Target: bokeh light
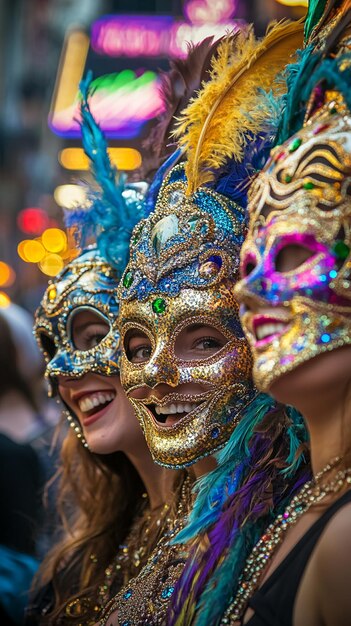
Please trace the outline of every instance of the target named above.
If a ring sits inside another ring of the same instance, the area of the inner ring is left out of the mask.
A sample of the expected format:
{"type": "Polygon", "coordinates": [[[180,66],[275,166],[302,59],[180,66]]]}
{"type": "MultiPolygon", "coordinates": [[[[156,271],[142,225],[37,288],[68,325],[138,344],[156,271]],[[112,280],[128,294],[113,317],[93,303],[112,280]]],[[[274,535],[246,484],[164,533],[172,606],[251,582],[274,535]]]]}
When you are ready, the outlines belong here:
{"type": "Polygon", "coordinates": [[[86,199],[86,191],[82,186],[73,184],[68,184],[66,185],[61,185],[57,187],[54,192],[54,198],[57,204],[62,207],[67,208],[73,208],[77,206],[85,203],[86,199]]]}
{"type": "Polygon", "coordinates": [[[5,292],[1,291],[0,292],[0,308],[7,308],[11,303],[10,297],[5,292]]]}
{"type": "MultiPolygon", "coordinates": [[[[140,152],[134,148],[124,147],[122,148],[109,148],[108,151],[110,158],[112,164],[120,170],[129,171],[134,170],[140,167],[142,162],[142,158],[140,152]]],[[[62,150],[59,155],[59,163],[65,168],[71,170],[89,170],[90,163],[82,148],[74,148],[70,147],[62,150]]]]}
{"type": "Polygon", "coordinates": [[[66,234],[63,230],[56,228],[51,228],[46,230],[45,230],[41,237],[42,243],[46,250],[52,253],[57,253],[65,250],[67,246],[67,238],[66,234]]]}
{"type": "Polygon", "coordinates": [[[14,283],[16,276],[16,275],[13,269],[6,263],[2,261],[0,261],[0,286],[3,287],[9,287],[14,283]]]}
{"type": "Polygon", "coordinates": [[[45,255],[43,259],[40,261],[39,266],[40,270],[45,274],[52,277],[57,275],[64,267],[64,261],[60,255],[52,253],[50,253],[45,255]]]}
{"type": "Polygon", "coordinates": [[[17,219],[17,223],[20,230],[26,234],[33,235],[40,235],[49,225],[50,219],[46,211],[40,208],[30,207],[32,208],[26,208],[19,212],[17,219]]]}
{"type": "Polygon", "coordinates": [[[40,241],[36,240],[24,240],[19,244],[17,249],[19,255],[24,261],[34,263],[38,263],[44,257],[46,252],[44,247],[40,241]]]}

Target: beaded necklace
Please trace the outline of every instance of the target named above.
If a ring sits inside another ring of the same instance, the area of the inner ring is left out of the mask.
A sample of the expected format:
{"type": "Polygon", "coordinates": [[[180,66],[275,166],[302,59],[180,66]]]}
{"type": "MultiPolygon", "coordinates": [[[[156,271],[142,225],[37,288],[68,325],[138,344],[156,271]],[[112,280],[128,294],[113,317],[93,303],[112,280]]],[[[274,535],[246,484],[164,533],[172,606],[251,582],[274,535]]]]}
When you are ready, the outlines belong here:
{"type": "Polygon", "coordinates": [[[183,544],[171,544],[171,541],[183,527],[192,505],[192,479],[188,476],[182,485],[176,513],[173,519],[169,519],[170,525],[167,531],[163,533],[156,547],[138,576],[128,582],[127,586],[118,593],[105,608],[100,617],[99,626],[106,626],[113,613],[118,612],[118,623],[122,626],[154,626],[165,623],[168,606],[174,591],[175,585],[181,574],[184,567],[187,554],[183,544]]]}
{"type": "Polygon", "coordinates": [[[281,544],[288,529],[295,525],[298,519],[314,505],[320,502],[328,495],[340,491],[346,483],[351,484],[351,468],[339,470],[332,481],[321,485],[322,478],[340,463],[341,457],[336,457],[325,466],[312,480],[307,482],[293,498],[283,513],[277,516],[253,549],[247,561],[239,580],[236,596],[226,611],[221,621],[221,625],[230,625],[241,620],[245,613],[248,602],[258,587],[262,576],[277,549],[281,544]]]}
{"type": "MultiPolygon", "coordinates": [[[[168,515],[169,507],[168,503],[163,504],[161,509],[152,512],[148,507],[148,498],[146,493],[141,495],[144,501],[140,514],[135,520],[124,543],[119,545],[115,558],[105,570],[103,583],[99,586],[95,597],[82,597],[69,601],[65,609],[65,618],[82,618],[84,622],[78,622],[76,626],[91,626],[96,623],[97,617],[101,610],[109,601],[131,578],[135,577],[147,561],[151,550],[158,542],[163,533],[167,533],[171,521],[168,515]],[[86,619],[89,612],[93,612],[96,616],[86,619]]],[[[91,554],[90,558],[93,563],[97,563],[98,559],[95,554],[91,554]]]]}

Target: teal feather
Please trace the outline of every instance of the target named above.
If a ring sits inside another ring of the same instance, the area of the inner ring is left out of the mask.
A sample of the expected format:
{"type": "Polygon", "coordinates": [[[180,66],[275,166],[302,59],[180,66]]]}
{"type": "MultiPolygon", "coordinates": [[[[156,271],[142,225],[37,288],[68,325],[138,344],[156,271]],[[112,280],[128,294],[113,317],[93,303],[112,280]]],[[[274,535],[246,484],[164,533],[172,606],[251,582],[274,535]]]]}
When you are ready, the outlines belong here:
{"type": "Polygon", "coordinates": [[[314,28],[316,27],[324,13],[326,6],[329,0],[309,0],[308,9],[307,14],[305,19],[304,32],[305,40],[308,40],[314,28]]]}
{"type": "Polygon", "coordinates": [[[214,470],[198,480],[194,488],[197,496],[187,524],[174,540],[175,543],[185,543],[207,530],[219,517],[225,500],[234,492],[241,477],[238,471],[234,471],[249,455],[249,441],[254,431],[255,427],[269,411],[275,407],[275,401],[269,395],[259,394],[243,411],[242,417],[225,447],[215,455],[218,465],[214,470]]]}
{"type": "Polygon", "coordinates": [[[89,200],[86,207],[79,207],[65,211],[65,222],[67,227],[76,227],[79,246],[84,247],[89,237],[93,236],[102,255],[121,275],[126,267],[129,257],[129,246],[130,238],[133,228],[142,218],[146,217],[146,207],[143,196],[134,186],[126,184],[126,176],[115,168],[111,163],[108,153],[107,141],[104,134],[91,113],[89,105],[89,98],[91,91],[92,74],[90,71],[80,85],[81,93],[81,102],[80,106],[82,139],[83,148],[90,161],[91,171],[99,190],[90,189],[88,196],[89,200]]]}

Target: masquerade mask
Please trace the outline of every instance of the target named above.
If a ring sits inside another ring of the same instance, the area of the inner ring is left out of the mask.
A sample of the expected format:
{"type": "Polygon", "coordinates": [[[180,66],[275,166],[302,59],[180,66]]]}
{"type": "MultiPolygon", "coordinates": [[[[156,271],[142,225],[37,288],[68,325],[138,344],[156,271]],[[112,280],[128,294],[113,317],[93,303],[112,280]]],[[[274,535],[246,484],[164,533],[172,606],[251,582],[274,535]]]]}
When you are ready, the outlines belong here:
{"type": "Polygon", "coordinates": [[[242,321],[254,353],[254,378],[260,389],[267,390],[276,379],[317,355],[351,343],[351,118],[340,94],[328,90],[324,95],[323,105],[316,108],[315,104],[320,98],[320,90],[316,88],[312,100],[311,111],[302,129],[286,143],[274,149],[270,160],[253,185],[249,202],[251,217],[249,233],[241,253],[241,272],[243,279],[237,286],[236,294],[243,303],[242,321]]]}
{"type": "Polygon", "coordinates": [[[233,295],[233,286],[237,276],[239,250],[245,231],[244,210],[212,190],[200,188],[188,199],[185,194],[187,186],[183,166],[175,166],[161,188],[154,213],[135,228],[131,240],[130,259],[119,288],[121,333],[124,346],[121,369],[122,383],[134,407],[154,459],[161,464],[171,467],[179,467],[191,464],[222,446],[228,439],[240,417],[241,410],[255,394],[251,378],[251,356],[238,319],[238,307],[233,295]],[[217,341],[212,337],[197,337],[202,347],[185,354],[179,346],[183,335],[201,326],[212,329],[219,340],[214,348],[207,350],[206,340],[217,341]],[[134,352],[129,349],[129,339],[136,335],[147,338],[146,352],[141,344],[134,352]]]}
{"type": "Polygon", "coordinates": [[[85,251],[67,266],[56,280],[50,282],[40,306],[37,311],[34,331],[40,347],[44,354],[47,363],[46,372],[52,391],[57,391],[57,375],[78,378],[89,372],[93,372],[107,376],[119,374],[120,340],[116,325],[119,305],[116,293],[117,275],[108,263],[93,248],[85,251]],[[72,323],[76,315],[83,311],[90,312],[107,327],[107,333],[96,344],[84,350],[80,344],[76,346],[72,334],[72,323]]]}

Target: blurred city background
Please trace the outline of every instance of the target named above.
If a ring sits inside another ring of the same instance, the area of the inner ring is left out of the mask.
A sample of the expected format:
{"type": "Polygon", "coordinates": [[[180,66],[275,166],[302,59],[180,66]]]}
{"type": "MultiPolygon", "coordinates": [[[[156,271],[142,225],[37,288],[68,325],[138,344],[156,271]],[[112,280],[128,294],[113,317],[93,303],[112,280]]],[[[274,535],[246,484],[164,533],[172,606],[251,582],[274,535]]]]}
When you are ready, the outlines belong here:
{"type": "Polygon", "coordinates": [[[304,16],[307,0],[159,0],[3,0],[0,5],[1,57],[0,112],[0,307],[6,307],[12,301],[33,312],[39,301],[49,277],[59,272],[72,254],[72,242],[67,238],[62,222],[62,209],[84,201],[84,187],[78,183],[89,178],[88,165],[80,148],[79,125],[77,121],[78,84],[89,68],[93,71],[95,89],[90,108],[108,136],[112,159],[120,169],[132,174],[140,167],[143,157],[143,141],[152,121],[163,109],[158,90],[158,71],[167,69],[170,58],[185,55],[188,41],[198,41],[211,34],[217,37],[232,28],[239,28],[246,22],[254,22],[258,33],[263,33],[270,19],[304,16]]]}

